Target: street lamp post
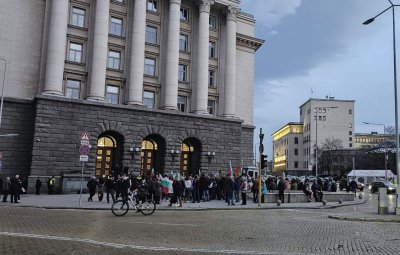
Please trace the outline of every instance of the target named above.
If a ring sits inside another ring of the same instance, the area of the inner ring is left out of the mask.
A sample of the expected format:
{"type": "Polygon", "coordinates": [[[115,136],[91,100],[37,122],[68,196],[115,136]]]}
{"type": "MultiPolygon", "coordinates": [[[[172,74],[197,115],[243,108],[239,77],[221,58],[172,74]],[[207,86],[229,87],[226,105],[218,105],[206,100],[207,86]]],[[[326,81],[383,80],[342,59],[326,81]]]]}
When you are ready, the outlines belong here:
{"type": "MultiPolygon", "coordinates": [[[[395,107],[395,125],[396,145],[396,162],[397,184],[397,192],[399,194],[400,189],[400,175],[399,171],[400,167],[399,141],[398,124],[398,111],[397,88],[397,74],[396,51],[396,45],[395,22],[395,7],[400,6],[400,5],[396,5],[390,0],[389,0],[390,6],[378,14],[374,17],[367,20],[362,24],[367,25],[372,23],[376,18],[387,11],[387,10],[392,9],[392,26],[393,32],[392,30],[393,42],[393,63],[394,85],[395,107]]],[[[398,194],[397,194],[396,204],[396,214],[399,213],[400,215],[400,198],[398,194]]]]}
{"type": "Polygon", "coordinates": [[[2,87],[1,91],[1,95],[0,112],[0,128],[1,130],[2,118],[3,105],[4,97],[4,91],[6,74],[7,64],[7,60],[1,57],[0,56],[0,60],[3,61],[4,61],[5,65],[3,75],[2,87]]]}
{"type": "MultiPolygon", "coordinates": [[[[385,167],[384,165],[385,174],[385,178],[387,181],[387,150],[386,141],[383,143],[384,147],[384,157],[385,157],[384,161],[385,167]]],[[[384,135],[386,132],[386,125],[384,124],[378,123],[362,122],[363,124],[372,125],[376,125],[383,126],[384,130],[384,135]]]]}

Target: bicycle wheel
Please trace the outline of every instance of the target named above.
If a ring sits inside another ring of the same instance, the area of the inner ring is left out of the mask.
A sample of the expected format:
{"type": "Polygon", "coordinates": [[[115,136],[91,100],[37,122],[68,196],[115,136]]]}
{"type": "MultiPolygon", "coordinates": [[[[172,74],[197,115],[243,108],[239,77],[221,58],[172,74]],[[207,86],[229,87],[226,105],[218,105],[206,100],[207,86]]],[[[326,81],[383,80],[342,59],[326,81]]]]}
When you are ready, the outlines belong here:
{"type": "Polygon", "coordinates": [[[124,216],[129,210],[129,205],[127,201],[122,200],[118,200],[114,202],[111,208],[112,212],[115,216],[124,216]]]}
{"type": "Polygon", "coordinates": [[[156,209],[156,205],[154,201],[145,201],[147,202],[142,202],[144,203],[140,206],[142,207],[138,209],[142,214],[147,216],[148,215],[149,215],[153,214],[156,209]]]}

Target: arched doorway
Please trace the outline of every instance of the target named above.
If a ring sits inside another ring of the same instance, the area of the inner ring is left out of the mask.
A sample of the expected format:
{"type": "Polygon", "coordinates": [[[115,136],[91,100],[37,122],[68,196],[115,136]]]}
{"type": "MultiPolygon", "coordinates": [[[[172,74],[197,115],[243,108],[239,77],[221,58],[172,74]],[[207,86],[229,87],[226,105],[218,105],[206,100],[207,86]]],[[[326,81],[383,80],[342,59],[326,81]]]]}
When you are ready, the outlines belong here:
{"type": "Polygon", "coordinates": [[[105,132],[99,136],[97,143],[96,159],[95,174],[97,177],[105,175],[108,176],[118,174],[122,171],[121,162],[122,161],[121,157],[121,153],[123,141],[122,137],[119,134],[111,132],[105,132]]]}
{"type": "Polygon", "coordinates": [[[201,168],[201,152],[202,148],[201,144],[199,140],[195,138],[189,138],[185,140],[184,141],[181,146],[181,162],[180,169],[181,175],[185,176],[189,176],[190,175],[194,176],[199,173],[199,169],[201,168]]]}
{"type": "Polygon", "coordinates": [[[148,136],[142,141],[141,152],[141,170],[140,175],[150,175],[153,173],[157,174],[165,172],[163,167],[164,165],[165,149],[165,140],[159,135],[153,134],[148,136]]]}

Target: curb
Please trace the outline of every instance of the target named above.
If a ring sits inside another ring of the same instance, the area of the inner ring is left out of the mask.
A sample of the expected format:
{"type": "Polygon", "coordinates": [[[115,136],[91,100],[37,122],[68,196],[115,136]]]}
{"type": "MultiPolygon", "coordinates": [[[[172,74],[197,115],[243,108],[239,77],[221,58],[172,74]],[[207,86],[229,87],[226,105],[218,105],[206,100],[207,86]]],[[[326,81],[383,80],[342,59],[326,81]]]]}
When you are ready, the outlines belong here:
{"type": "Polygon", "coordinates": [[[398,219],[381,219],[377,218],[359,217],[345,217],[341,216],[329,215],[328,218],[338,220],[349,221],[353,221],[370,222],[374,222],[393,223],[400,223],[400,218],[398,219]]]}

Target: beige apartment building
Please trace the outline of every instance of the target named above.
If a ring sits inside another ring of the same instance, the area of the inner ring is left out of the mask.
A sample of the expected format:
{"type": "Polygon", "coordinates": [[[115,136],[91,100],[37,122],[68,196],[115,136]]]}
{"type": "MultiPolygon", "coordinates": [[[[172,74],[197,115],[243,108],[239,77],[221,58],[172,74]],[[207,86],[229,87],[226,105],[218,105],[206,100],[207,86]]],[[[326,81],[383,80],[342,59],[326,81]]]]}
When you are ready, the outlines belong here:
{"type": "Polygon", "coordinates": [[[300,122],[294,126],[302,125],[301,134],[302,138],[302,142],[301,146],[295,143],[290,137],[297,137],[300,129],[289,128],[291,123],[285,126],[273,134],[273,152],[274,170],[279,172],[286,171],[294,175],[305,174],[312,174],[313,167],[315,167],[315,161],[314,150],[317,143],[319,148],[327,139],[334,138],[340,140],[343,148],[351,148],[355,147],[354,122],[354,100],[337,100],[331,96],[325,99],[310,99],[300,106],[300,122]],[[281,138],[282,130],[285,130],[285,136],[281,138]],[[301,151],[297,151],[298,155],[293,155],[296,149],[301,151]],[[297,161],[290,161],[291,157],[297,161]],[[291,131],[296,129],[296,132],[291,131]]]}
{"type": "Polygon", "coordinates": [[[6,20],[0,28],[0,55],[7,63],[4,94],[5,99],[1,133],[15,133],[19,136],[1,138],[0,150],[3,154],[3,177],[18,173],[30,180],[55,175],[62,191],[77,190],[81,166],[80,155],[87,152],[81,149],[80,139],[83,133],[88,133],[90,149],[84,171],[86,176],[120,174],[129,167],[129,171],[139,174],[179,172],[184,175],[193,175],[200,172],[215,173],[226,168],[230,160],[235,164],[243,160],[245,165],[251,164],[253,156],[253,90],[255,53],[264,41],[254,37],[255,21],[254,16],[240,11],[240,1],[236,0],[17,0],[0,2],[0,18],[6,20]]]}

